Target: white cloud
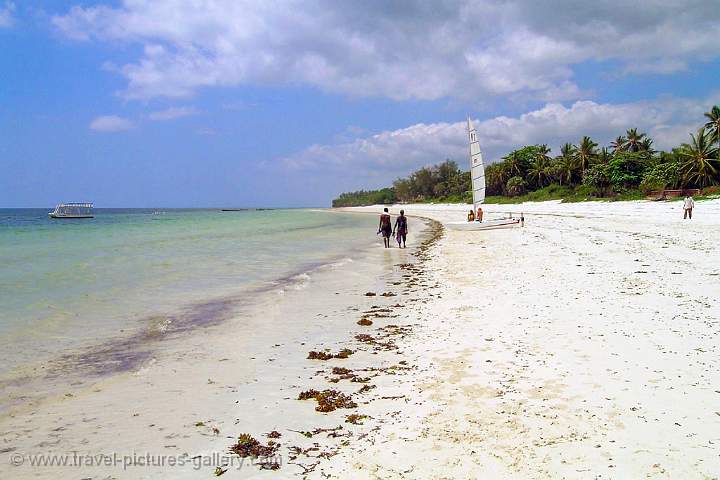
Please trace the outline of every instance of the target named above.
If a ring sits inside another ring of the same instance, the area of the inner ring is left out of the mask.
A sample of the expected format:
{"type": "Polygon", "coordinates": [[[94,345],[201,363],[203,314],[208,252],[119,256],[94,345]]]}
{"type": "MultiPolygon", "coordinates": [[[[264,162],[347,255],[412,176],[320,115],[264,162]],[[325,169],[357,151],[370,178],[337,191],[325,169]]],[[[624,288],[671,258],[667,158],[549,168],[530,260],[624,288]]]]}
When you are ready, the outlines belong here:
{"type": "Polygon", "coordinates": [[[148,118],[155,121],[165,121],[172,120],[197,114],[196,108],[191,107],[172,107],[165,110],[152,112],[148,114],[148,118]]]}
{"type": "MultiPolygon", "coordinates": [[[[493,162],[515,149],[526,145],[547,143],[557,153],[564,142],[577,143],[583,135],[588,135],[603,146],[607,146],[617,136],[634,127],[646,132],[654,139],[656,148],[669,149],[689,140],[689,133],[694,132],[703,121],[703,113],[720,101],[720,93],[699,101],[680,98],[664,98],[656,101],[619,104],[601,104],[590,101],[579,101],[567,106],[557,103],[550,103],[539,109],[514,117],[501,116],[475,122],[486,162],[493,162]]],[[[339,181],[355,180],[355,188],[385,185],[398,176],[403,176],[420,167],[437,163],[447,158],[455,159],[463,169],[467,160],[466,121],[453,123],[418,124],[398,130],[386,131],[350,142],[332,145],[314,145],[281,161],[285,167],[294,170],[301,169],[330,174],[339,181]]]]}
{"type": "Polygon", "coordinates": [[[90,123],[89,128],[96,131],[103,132],[115,132],[128,130],[134,127],[133,123],[129,120],[125,118],[114,115],[110,115],[106,116],[101,116],[97,117],[90,123]]]}
{"type": "Polygon", "coordinates": [[[573,80],[573,67],[581,62],[614,60],[625,73],[669,73],[687,68],[689,62],[708,60],[719,57],[720,11],[715,2],[704,0],[606,0],[591,2],[556,0],[552,5],[534,0],[467,0],[387,2],[365,2],[307,1],[265,2],[230,0],[208,0],[201,2],[181,2],[177,0],[124,0],[120,6],[73,7],[64,15],[53,17],[54,24],[70,38],[141,43],[145,52],[134,62],[117,67],[128,83],[124,95],[130,98],[183,97],[192,95],[198,88],[247,84],[306,84],[331,92],[362,96],[381,96],[397,99],[435,99],[449,97],[474,100],[497,96],[514,96],[561,102],[584,96],[573,80]]]}
{"type": "Polygon", "coordinates": [[[15,21],[14,16],[15,8],[15,4],[12,2],[6,2],[3,7],[0,8],[0,28],[10,28],[14,25],[15,21]]]}

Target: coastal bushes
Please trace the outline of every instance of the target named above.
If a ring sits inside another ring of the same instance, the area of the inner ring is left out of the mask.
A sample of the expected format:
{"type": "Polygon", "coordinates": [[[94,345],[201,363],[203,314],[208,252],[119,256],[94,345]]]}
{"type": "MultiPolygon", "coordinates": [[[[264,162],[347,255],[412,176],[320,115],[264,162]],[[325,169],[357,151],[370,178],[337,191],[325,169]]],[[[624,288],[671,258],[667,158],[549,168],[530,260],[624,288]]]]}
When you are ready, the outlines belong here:
{"type": "MultiPolygon", "coordinates": [[[[588,136],[583,136],[576,144],[566,143],[560,149],[559,155],[552,157],[550,148],[546,145],[524,146],[507,154],[498,162],[485,166],[487,203],[504,203],[558,199],[577,201],[593,198],[629,199],[641,197],[653,191],[666,189],[695,188],[705,189],[720,185],[720,106],[715,106],[704,114],[706,122],[690,137],[689,141],[669,151],[656,151],[653,146],[655,142],[648,134],[631,128],[602,148],[588,136]]],[[[457,163],[451,160],[446,160],[438,165],[421,168],[407,177],[395,180],[392,187],[380,190],[343,193],[333,201],[333,206],[351,206],[384,203],[432,202],[467,203],[472,201],[470,174],[459,169],[457,163]]]]}
{"type": "Polygon", "coordinates": [[[391,204],[397,201],[394,188],[385,188],[378,190],[363,190],[343,193],[337,198],[333,200],[332,205],[334,207],[341,207],[367,205],[380,204],[391,204]]]}

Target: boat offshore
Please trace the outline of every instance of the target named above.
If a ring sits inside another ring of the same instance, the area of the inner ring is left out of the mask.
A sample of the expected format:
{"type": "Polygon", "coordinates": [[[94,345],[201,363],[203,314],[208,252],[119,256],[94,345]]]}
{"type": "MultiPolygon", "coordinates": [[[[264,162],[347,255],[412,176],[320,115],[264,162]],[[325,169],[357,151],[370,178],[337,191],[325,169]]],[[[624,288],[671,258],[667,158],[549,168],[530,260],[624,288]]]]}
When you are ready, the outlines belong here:
{"type": "Polygon", "coordinates": [[[48,213],[50,218],[59,219],[77,219],[94,218],[93,209],[94,207],[93,203],[62,203],[57,205],[53,211],[48,213]]]}

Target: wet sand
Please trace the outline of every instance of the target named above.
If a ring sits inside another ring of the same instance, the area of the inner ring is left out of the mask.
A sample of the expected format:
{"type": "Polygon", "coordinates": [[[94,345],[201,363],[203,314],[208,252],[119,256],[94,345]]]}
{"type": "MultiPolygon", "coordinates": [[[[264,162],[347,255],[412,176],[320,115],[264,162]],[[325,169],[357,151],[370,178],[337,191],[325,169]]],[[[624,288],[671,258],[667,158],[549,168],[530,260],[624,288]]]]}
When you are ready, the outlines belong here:
{"type": "MultiPolygon", "coordinates": [[[[336,263],[322,266],[269,289],[248,305],[232,301],[232,309],[220,301],[222,318],[172,332],[161,340],[149,338],[146,352],[141,345],[121,345],[121,351],[143,352],[120,369],[94,368],[106,364],[102,347],[47,368],[60,373],[75,365],[84,372],[93,371],[80,382],[72,375],[62,395],[31,401],[0,418],[0,478],[184,478],[213,477],[216,468],[227,469],[225,478],[272,478],[319,474],[322,463],[372,428],[362,416],[362,407],[373,401],[395,406],[399,399],[383,398],[377,383],[383,377],[404,374],[409,369],[399,351],[399,340],[408,334],[406,327],[394,326],[401,310],[410,308],[401,302],[404,275],[418,276],[413,266],[430,244],[417,248],[383,250],[379,239],[368,251],[358,251],[336,263]],[[301,393],[314,389],[322,392],[329,390],[347,395],[356,407],[318,413],[316,400],[297,400],[301,393]],[[272,440],[280,445],[270,457],[261,459],[242,458],[229,450],[247,433],[266,447],[272,440]],[[347,357],[324,360],[308,359],[311,351],[336,354],[346,349],[351,352],[347,357]],[[31,465],[54,456],[55,462],[66,462],[73,466],[31,465]]],[[[434,234],[413,221],[415,245],[434,234]]]]}

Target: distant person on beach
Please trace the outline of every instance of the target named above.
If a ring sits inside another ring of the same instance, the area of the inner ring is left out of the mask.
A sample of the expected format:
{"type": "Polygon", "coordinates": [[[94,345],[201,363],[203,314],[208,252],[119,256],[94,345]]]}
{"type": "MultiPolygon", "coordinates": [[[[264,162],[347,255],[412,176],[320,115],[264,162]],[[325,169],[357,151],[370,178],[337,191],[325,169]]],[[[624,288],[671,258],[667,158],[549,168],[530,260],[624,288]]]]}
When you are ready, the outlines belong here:
{"type": "Polygon", "coordinates": [[[683,205],[684,213],[684,219],[692,219],[692,211],[694,207],[694,200],[692,196],[686,195],[683,205]]]}
{"type": "Polygon", "coordinates": [[[395,226],[393,234],[396,234],[396,238],[399,248],[406,248],[405,244],[408,230],[407,222],[407,218],[404,214],[404,210],[400,210],[400,215],[396,219],[395,226]]]}
{"type": "Polygon", "coordinates": [[[520,223],[521,227],[524,227],[524,221],[525,221],[524,217],[524,213],[522,212],[521,211],[520,218],[520,223]]]}
{"type": "Polygon", "coordinates": [[[477,212],[476,219],[478,222],[482,222],[484,213],[481,207],[478,207],[477,212]]]}
{"type": "Polygon", "coordinates": [[[384,247],[389,249],[390,245],[390,239],[392,232],[392,224],[390,215],[387,207],[386,207],[380,217],[380,221],[379,225],[378,234],[382,233],[384,242],[384,247]]]}
{"type": "Polygon", "coordinates": [[[471,209],[468,214],[467,219],[468,222],[473,222],[475,219],[475,215],[473,210],[471,209]]]}

